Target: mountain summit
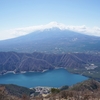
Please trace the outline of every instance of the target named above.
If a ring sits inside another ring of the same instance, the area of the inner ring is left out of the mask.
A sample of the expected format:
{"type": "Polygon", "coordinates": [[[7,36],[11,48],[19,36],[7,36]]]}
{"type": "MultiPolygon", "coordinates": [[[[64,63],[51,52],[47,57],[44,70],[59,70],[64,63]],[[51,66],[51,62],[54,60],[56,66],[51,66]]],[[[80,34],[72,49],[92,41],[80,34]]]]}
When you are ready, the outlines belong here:
{"type": "Polygon", "coordinates": [[[54,53],[58,53],[75,52],[97,52],[95,51],[99,52],[100,50],[100,37],[98,37],[86,35],[76,32],[68,30],[62,30],[56,27],[50,29],[46,29],[42,31],[36,31],[26,35],[11,39],[0,41],[0,51],[8,51],[25,52],[39,52],[54,53]]]}
{"type": "Polygon", "coordinates": [[[0,36],[1,41],[2,40],[7,39],[14,38],[28,34],[34,32],[39,31],[50,30],[48,29],[59,28],[61,30],[68,30],[81,33],[89,35],[98,36],[100,37],[100,28],[98,27],[88,27],[84,25],[77,26],[73,25],[66,25],[61,23],[55,22],[50,22],[50,23],[43,25],[30,26],[19,28],[11,29],[0,32],[3,34],[0,36]]]}

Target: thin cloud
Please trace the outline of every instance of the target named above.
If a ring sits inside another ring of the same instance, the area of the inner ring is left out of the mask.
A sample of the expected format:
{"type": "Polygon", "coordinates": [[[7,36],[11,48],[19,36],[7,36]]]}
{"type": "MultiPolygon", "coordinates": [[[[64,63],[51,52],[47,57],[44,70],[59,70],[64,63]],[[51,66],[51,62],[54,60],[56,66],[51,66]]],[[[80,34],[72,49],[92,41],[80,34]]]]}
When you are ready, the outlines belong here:
{"type": "Polygon", "coordinates": [[[21,28],[12,29],[3,31],[1,36],[0,37],[1,40],[4,39],[12,38],[20,36],[25,35],[32,32],[39,30],[42,31],[46,29],[53,29],[51,28],[56,27],[62,30],[69,30],[78,32],[83,33],[89,35],[100,36],[100,28],[99,27],[95,27],[91,28],[84,26],[86,25],[78,26],[67,26],[61,23],[53,22],[50,23],[45,25],[33,26],[21,28]]]}

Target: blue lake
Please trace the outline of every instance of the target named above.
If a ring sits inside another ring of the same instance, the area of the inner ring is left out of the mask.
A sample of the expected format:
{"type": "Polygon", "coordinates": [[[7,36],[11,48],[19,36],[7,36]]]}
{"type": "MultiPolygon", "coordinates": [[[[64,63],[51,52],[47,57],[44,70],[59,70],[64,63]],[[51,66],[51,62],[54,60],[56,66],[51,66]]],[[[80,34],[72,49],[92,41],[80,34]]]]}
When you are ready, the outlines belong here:
{"type": "Polygon", "coordinates": [[[22,86],[29,87],[29,88],[38,86],[42,86],[55,87],[60,87],[64,85],[69,85],[69,86],[77,83],[88,79],[89,78],[80,75],[69,73],[67,70],[63,69],[54,69],[56,70],[52,70],[44,72],[45,73],[39,72],[29,72],[22,74],[15,74],[11,73],[3,75],[0,76],[0,84],[16,84],[22,86]]]}

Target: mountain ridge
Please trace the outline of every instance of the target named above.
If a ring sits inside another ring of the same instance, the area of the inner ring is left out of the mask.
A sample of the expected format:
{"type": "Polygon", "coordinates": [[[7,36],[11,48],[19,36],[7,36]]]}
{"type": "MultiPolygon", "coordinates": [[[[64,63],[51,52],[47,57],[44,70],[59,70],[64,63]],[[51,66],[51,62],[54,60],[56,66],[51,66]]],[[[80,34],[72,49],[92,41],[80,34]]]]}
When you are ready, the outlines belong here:
{"type": "Polygon", "coordinates": [[[73,73],[81,74],[84,75],[94,78],[100,79],[99,75],[100,67],[100,55],[98,54],[94,54],[78,53],[74,53],[58,54],[50,54],[34,52],[35,53],[25,53],[9,52],[0,52],[0,74],[4,74],[10,71],[17,73],[20,73],[24,71],[27,72],[29,71],[42,72],[45,70],[52,70],[56,68],[64,68],[73,73]]]}

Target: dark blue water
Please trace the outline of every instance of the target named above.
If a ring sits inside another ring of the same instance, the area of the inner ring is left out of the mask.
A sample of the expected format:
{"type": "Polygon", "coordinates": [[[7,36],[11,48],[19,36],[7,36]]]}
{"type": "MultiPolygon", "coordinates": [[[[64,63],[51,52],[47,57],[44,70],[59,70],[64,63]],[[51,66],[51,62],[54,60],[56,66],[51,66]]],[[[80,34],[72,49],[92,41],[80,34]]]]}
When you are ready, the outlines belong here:
{"type": "Polygon", "coordinates": [[[88,79],[88,78],[83,76],[70,73],[64,69],[55,69],[57,70],[54,70],[50,71],[52,70],[43,73],[41,72],[30,72],[22,74],[14,74],[10,73],[5,75],[1,75],[0,78],[0,84],[16,84],[21,86],[30,87],[28,88],[32,87],[41,86],[56,87],[60,87],[64,85],[69,85],[69,86],[74,84],[88,79]]]}

